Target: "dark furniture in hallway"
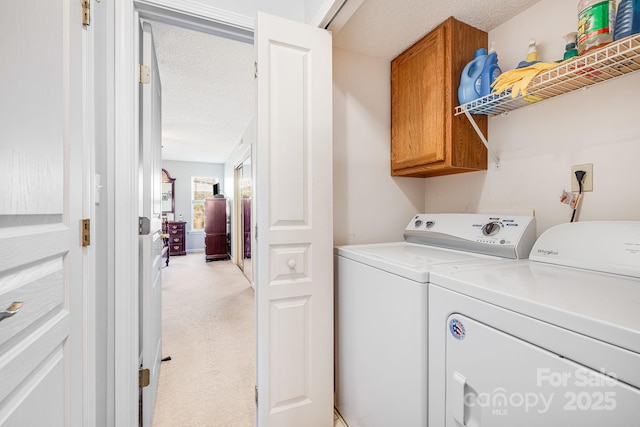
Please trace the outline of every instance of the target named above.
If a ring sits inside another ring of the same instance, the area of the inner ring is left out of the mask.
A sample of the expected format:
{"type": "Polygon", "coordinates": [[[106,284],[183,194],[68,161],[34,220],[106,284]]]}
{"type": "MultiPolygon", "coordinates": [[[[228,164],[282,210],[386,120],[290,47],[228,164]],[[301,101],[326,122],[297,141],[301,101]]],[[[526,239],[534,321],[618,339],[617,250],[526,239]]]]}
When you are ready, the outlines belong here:
{"type": "Polygon", "coordinates": [[[205,238],[205,256],[207,261],[225,259],[229,259],[227,236],[227,198],[209,198],[205,200],[205,222],[204,226],[205,238]]]}

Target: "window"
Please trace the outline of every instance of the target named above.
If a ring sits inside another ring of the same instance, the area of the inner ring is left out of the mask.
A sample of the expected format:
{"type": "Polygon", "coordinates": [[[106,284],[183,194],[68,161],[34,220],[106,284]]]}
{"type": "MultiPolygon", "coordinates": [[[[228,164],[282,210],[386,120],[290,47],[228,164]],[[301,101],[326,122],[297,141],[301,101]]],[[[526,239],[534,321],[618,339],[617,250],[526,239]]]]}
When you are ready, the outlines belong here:
{"type": "Polygon", "coordinates": [[[214,195],[214,185],[217,185],[219,181],[218,178],[210,177],[191,177],[192,211],[192,230],[204,230],[204,202],[206,198],[212,198],[214,195]]]}

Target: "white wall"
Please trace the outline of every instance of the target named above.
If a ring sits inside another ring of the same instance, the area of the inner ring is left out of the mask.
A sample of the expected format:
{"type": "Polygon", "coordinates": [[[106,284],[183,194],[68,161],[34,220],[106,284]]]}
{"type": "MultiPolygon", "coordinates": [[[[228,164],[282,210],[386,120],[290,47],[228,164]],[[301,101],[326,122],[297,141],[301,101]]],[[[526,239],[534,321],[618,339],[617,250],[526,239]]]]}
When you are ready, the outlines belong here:
{"type": "Polygon", "coordinates": [[[390,177],[390,64],[388,60],[371,57],[335,48],[333,53],[334,179],[334,245],[397,241],[402,239],[402,232],[414,214],[422,211],[424,206],[424,179],[390,177]]]}
{"type": "MultiPolygon", "coordinates": [[[[489,171],[425,179],[425,212],[496,212],[506,209],[535,209],[539,234],[550,227],[570,220],[571,212],[569,206],[559,203],[559,194],[563,188],[570,189],[570,165],[594,163],[594,192],[585,193],[578,220],[640,220],[640,191],[637,186],[637,162],[640,157],[640,118],[636,101],[640,96],[640,72],[589,88],[514,111],[507,116],[489,118],[489,141],[501,159],[502,169],[496,172],[490,160],[489,171]]],[[[576,2],[544,0],[489,33],[489,41],[495,41],[501,67],[504,71],[512,68],[526,56],[529,37],[536,37],[538,44],[539,60],[549,62],[562,58],[565,43],[562,36],[576,28],[576,2]]]]}

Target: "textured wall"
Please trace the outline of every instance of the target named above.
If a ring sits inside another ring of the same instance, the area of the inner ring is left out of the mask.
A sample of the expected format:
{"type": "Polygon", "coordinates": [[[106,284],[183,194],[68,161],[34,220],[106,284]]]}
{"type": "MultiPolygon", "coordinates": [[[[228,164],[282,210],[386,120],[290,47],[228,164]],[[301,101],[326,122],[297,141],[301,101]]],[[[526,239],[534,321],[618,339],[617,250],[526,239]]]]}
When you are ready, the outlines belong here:
{"type": "Polygon", "coordinates": [[[422,210],[424,205],[424,179],[390,177],[390,66],[388,60],[379,59],[334,48],[333,55],[334,185],[334,245],[397,241],[402,239],[402,233],[412,216],[422,210]]]}

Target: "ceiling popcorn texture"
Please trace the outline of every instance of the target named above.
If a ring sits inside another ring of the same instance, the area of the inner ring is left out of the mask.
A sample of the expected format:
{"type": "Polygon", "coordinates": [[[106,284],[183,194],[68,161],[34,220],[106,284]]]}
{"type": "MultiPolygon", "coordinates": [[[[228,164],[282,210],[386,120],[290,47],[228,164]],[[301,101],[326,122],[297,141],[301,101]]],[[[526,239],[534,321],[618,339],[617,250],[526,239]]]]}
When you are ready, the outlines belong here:
{"type": "Polygon", "coordinates": [[[254,56],[253,45],[161,23],[151,22],[162,88],[162,160],[191,161],[213,163],[224,163],[241,139],[242,135],[254,116],[255,105],[254,56]]]}
{"type": "Polygon", "coordinates": [[[372,56],[392,59],[426,34],[450,16],[484,31],[488,32],[538,2],[538,0],[370,0],[365,0],[351,18],[334,36],[334,46],[372,56]]]}

